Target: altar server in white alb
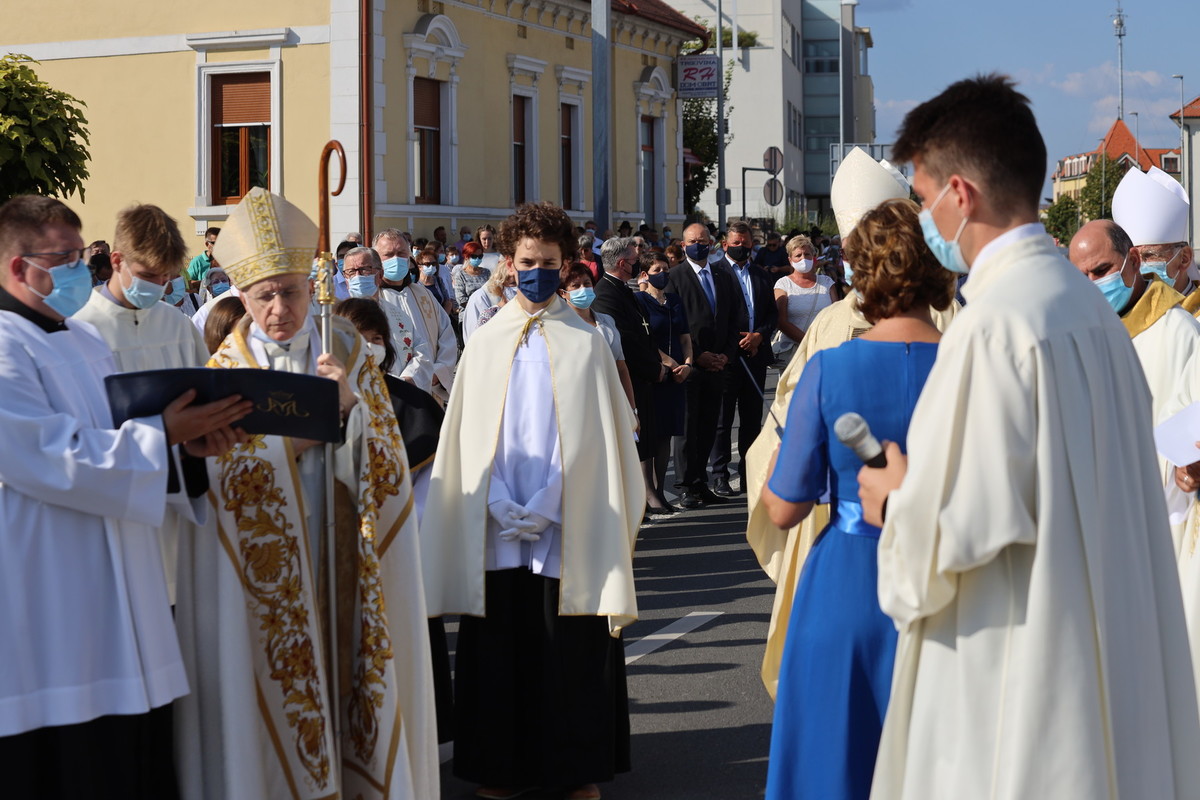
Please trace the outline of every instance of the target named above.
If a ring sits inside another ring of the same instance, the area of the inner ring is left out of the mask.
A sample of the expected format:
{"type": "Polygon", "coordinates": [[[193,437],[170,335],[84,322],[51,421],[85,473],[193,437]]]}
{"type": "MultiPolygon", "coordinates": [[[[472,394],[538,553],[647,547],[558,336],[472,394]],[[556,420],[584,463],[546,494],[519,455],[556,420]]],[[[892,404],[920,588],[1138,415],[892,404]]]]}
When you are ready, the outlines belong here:
{"type": "Polygon", "coordinates": [[[419,282],[420,271],[411,255],[407,239],[399,230],[389,228],[375,235],[374,247],[383,264],[383,282],[377,298],[392,322],[392,336],[398,359],[391,369],[392,374],[413,384],[436,397],[443,403],[448,399],[458,357],[457,342],[449,316],[427,288],[419,282]]]}
{"type": "Polygon", "coordinates": [[[0,759],[5,797],[83,800],[114,797],[155,800],[177,796],[171,754],[170,702],[189,691],[166,592],[157,531],[168,505],[194,520],[202,519],[206,481],[201,457],[225,451],[240,439],[229,426],[247,414],[250,404],[235,397],[200,406],[188,405],[192,392],[169,404],[160,417],[129,420],[115,430],[102,379],[116,371],[112,352],[89,323],[69,318],[87,302],[91,287],[77,215],[56,199],[21,195],[0,206],[0,588],[0,641],[5,642],[0,664],[0,759]]]}
{"type": "MultiPolygon", "coordinates": [[[[176,223],[160,208],[150,205],[138,205],[123,210],[118,216],[111,257],[113,274],[109,281],[93,290],[86,305],[73,318],[91,323],[112,350],[119,372],[205,366],[208,356],[203,337],[184,313],[164,300],[164,290],[175,280],[186,263],[187,249],[176,223]]],[[[175,595],[175,567],[181,526],[189,524],[168,508],[160,534],[169,595],[173,604],[175,595]]]]}
{"type": "Polygon", "coordinates": [[[967,303],[945,335],[909,427],[907,461],[894,444],[886,445],[887,467],[859,473],[866,519],[883,527],[879,550],[879,599],[900,630],[893,685],[873,782],[874,800],[944,798],[1192,798],[1200,784],[1200,722],[1175,563],[1151,429],[1151,396],[1129,334],[1103,298],[1059,252],[1036,219],[1047,154],[1028,102],[1005,77],[985,76],[960,82],[908,113],[893,151],[897,158],[912,161],[925,238],[945,267],[970,274],[963,288],[967,303]]]}
{"type": "Polygon", "coordinates": [[[334,316],[332,352],[323,354],[320,330],[310,315],[310,268],[317,241],[317,228],[294,204],[257,187],[248,193],[230,215],[213,252],[239,290],[248,312],[208,362],[213,368],[271,370],[322,376],[337,381],[344,440],[334,451],[338,622],[336,636],[328,630],[324,527],[325,491],[324,447],[308,440],[258,435],[210,464],[213,526],[181,544],[177,612],[179,635],[194,692],[177,704],[180,782],[185,800],[259,800],[264,797],[422,800],[439,796],[436,726],[428,633],[407,457],[382,377],[362,337],[348,320],[334,316]],[[335,756],[332,715],[341,714],[340,763],[335,756]],[[338,656],[339,686],[331,687],[330,649],[338,656]]]}
{"type": "Polygon", "coordinates": [[[461,613],[456,659],[454,774],[480,784],[479,797],[508,798],[534,787],[565,790],[571,800],[599,798],[598,784],[629,768],[629,717],[620,629],[637,618],[631,554],[646,499],[633,433],[636,425],[605,339],[557,295],[563,266],[574,257],[577,243],[572,222],[559,207],[545,203],[523,205],[502,225],[498,243],[508,268],[515,268],[519,292],[467,345],[443,425],[421,527],[421,551],[430,615],[461,613]]]}

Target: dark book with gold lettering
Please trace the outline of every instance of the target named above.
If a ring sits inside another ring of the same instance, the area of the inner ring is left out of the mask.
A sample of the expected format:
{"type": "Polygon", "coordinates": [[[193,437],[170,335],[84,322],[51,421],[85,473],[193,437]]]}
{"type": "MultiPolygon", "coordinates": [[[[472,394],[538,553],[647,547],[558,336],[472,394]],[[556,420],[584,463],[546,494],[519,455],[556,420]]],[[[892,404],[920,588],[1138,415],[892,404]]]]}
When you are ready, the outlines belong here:
{"type": "Polygon", "coordinates": [[[173,401],[190,388],[198,391],[194,403],[203,404],[236,394],[255,403],[252,412],[235,425],[248,433],[290,436],[325,442],[338,442],[341,438],[338,388],[335,381],[321,377],[262,369],[232,369],[180,368],[112,374],[104,378],[115,426],[119,426],[127,419],[159,415],[173,401]]]}

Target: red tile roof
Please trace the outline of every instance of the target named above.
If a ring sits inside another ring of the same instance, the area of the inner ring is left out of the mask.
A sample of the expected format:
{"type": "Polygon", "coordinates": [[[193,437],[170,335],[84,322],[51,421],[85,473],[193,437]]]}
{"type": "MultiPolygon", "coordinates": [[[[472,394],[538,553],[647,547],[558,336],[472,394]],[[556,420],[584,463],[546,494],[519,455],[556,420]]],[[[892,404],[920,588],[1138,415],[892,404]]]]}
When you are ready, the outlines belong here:
{"type": "Polygon", "coordinates": [[[662,0],[612,0],[611,10],[621,13],[641,17],[677,30],[687,34],[692,38],[702,38],[707,32],[705,28],[684,15],[662,0]]]}
{"type": "MultiPolygon", "coordinates": [[[[1130,161],[1137,160],[1141,169],[1146,172],[1151,166],[1162,168],[1162,155],[1178,154],[1179,148],[1147,148],[1143,146],[1139,150],[1137,140],[1122,119],[1117,119],[1104,137],[1103,143],[1093,150],[1063,157],[1064,159],[1090,155],[1098,155],[1102,150],[1113,162],[1127,155],[1130,161]]],[[[1187,109],[1189,118],[1193,116],[1200,117],[1200,96],[1187,109]],[[1196,109],[1193,114],[1192,107],[1196,109]]],[[[1173,117],[1178,118],[1178,110],[1173,117]]]]}
{"type": "MultiPolygon", "coordinates": [[[[1184,106],[1184,111],[1187,118],[1196,118],[1200,117],[1200,95],[1184,106]]],[[[1178,120],[1180,112],[1177,110],[1169,116],[1172,120],[1178,120]]]]}

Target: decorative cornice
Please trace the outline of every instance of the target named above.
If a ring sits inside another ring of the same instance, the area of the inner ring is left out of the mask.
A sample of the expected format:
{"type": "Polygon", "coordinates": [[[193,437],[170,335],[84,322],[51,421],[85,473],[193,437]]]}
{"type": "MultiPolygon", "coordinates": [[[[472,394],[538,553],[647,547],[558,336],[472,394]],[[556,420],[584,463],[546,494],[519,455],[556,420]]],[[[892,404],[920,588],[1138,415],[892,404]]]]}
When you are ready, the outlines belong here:
{"type": "Polygon", "coordinates": [[[576,93],[582,94],[585,84],[590,81],[591,71],[562,65],[555,66],[555,74],[558,84],[560,92],[565,92],[569,85],[574,85],[576,93]]]}
{"type": "Polygon", "coordinates": [[[548,62],[522,55],[509,53],[507,57],[508,70],[510,75],[510,79],[514,79],[519,76],[529,77],[535,85],[544,72],[548,62]]]}
{"type": "Polygon", "coordinates": [[[188,46],[194,50],[202,51],[241,49],[251,49],[278,46],[293,43],[290,27],[266,29],[188,34],[185,39],[188,46]]]}

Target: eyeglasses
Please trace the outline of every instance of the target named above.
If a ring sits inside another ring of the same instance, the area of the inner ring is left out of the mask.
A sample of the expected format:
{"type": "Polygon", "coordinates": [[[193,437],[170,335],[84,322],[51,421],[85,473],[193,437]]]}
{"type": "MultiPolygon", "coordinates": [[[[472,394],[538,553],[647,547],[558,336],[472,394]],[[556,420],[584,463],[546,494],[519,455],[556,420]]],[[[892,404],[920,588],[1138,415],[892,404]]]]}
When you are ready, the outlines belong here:
{"type": "Polygon", "coordinates": [[[24,258],[41,257],[51,257],[56,256],[61,258],[57,266],[68,264],[74,264],[83,258],[83,249],[73,249],[61,251],[49,251],[25,253],[20,254],[24,258]]]}
{"type": "Polygon", "coordinates": [[[378,274],[379,271],[372,267],[366,267],[362,268],[345,270],[344,273],[345,277],[350,278],[364,275],[369,276],[378,274]]]}

